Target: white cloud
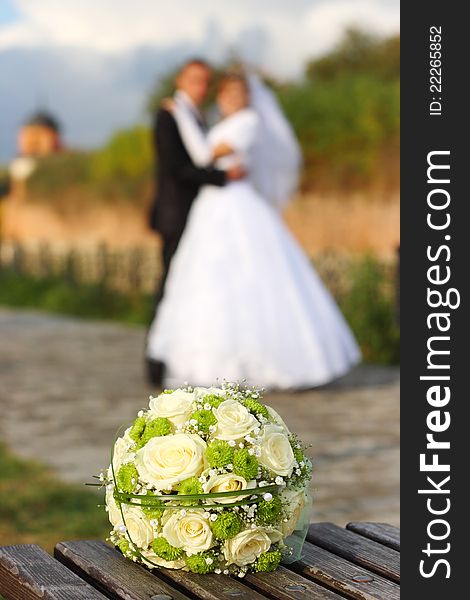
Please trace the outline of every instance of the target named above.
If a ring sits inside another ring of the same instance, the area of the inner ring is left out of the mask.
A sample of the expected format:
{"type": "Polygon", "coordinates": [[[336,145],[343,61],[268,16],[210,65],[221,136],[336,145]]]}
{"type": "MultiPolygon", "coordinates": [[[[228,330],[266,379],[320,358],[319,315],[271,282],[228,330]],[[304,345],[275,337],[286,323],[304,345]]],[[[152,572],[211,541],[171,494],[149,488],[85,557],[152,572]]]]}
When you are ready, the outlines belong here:
{"type": "Polygon", "coordinates": [[[63,122],[68,140],[73,145],[85,146],[101,144],[113,130],[142,118],[145,100],[156,76],[165,73],[189,55],[201,55],[214,62],[222,62],[230,51],[280,77],[295,77],[301,75],[306,60],[327,50],[337,41],[346,25],[355,24],[382,34],[399,31],[399,0],[50,0],[14,0],[20,18],[0,25],[0,97],[4,99],[0,120],[0,161],[13,154],[17,126],[42,98],[63,122]]]}
{"type": "Polygon", "coordinates": [[[395,5],[387,4],[383,5],[373,0],[337,0],[333,2],[325,1],[309,10],[305,18],[305,30],[316,42],[317,51],[322,52],[329,49],[341,35],[346,27],[353,26],[384,35],[399,31],[399,12],[395,5]]]}
{"type": "Polygon", "coordinates": [[[0,28],[0,48],[41,45],[82,47],[100,52],[118,54],[144,46],[159,48],[171,46],[181,40],[195,44],[204,43],[209,22],[229,47],[237,47],[245,55],[243,45],[244,31],[256,29],[264,30],[268,38],[264,57],[265,67],[272,66],[282,74],[290,72],[297,74],[304,59],[327,49],[337,39],[344,27],[351,23],[383,33],[395,32],[399,27],[398,3],[385,0],[294,0],[286,1],[214,0],[161,0],[40,0],[15,0],[23,17],[21,21],[0,28]]]}

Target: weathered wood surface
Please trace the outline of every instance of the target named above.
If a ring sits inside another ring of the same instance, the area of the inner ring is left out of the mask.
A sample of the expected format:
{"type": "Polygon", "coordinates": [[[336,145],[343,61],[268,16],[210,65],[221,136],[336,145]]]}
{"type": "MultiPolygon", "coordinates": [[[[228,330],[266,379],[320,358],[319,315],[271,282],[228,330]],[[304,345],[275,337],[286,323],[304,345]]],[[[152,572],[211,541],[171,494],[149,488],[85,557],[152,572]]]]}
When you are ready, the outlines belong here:
{"type": "Polygon", "coordinates": [[[249,574],[245,577],[244,582],[261,593],[270,598],[275,598],[278,600],[298,600],[303,597],[306,600],[339,600],[343,597],[335,593],[306,578],[291,570],[281,566],[278,570],[272,573],[267,573],[249,574]]]}
{"type": "Polygon", "coordinates": [[[310,525],[307,540],[355,564],[363,567],[386,578],[396,582],[400,582],[400,555],[397,551],[330,523],[320,523],[310,525]]]}
{"type": "Polygon", "coordinates": [[[148,600],[157,594],[170,596],[172,600],[188,600],[188,596],[176,590],[139,565],[128,560],[118,551],[101,541],[76,541],[72,542],[62,542],[56,545],[54,555],[60,562],[101,590],[112,593],[115,598],[130,600],[148,600]]]}
{"type": "Polygon", "coordinates": [[[352,522],[351,522],[346,527],[346,529],[389,547],[400,552],[400,532],[399,528],[393,526],[385,523],[352,522]]]}
{"type": "Polygon", "coordinates": [[[310,526],[308,538],[303,548],[301,560],[271,573],[250,574],[241,579],[220,575],[200,575],[182,571],[162,569],[150,570],[123,557],[120,552],[101,541],[84,541],[60,542],[55,549],[56,561],[36,546],[16,546],[0,548],[0,593],[8,600],[95,600],[105,598],[120,600],[221,600],[235,598],[243,600],[337,600],[344,598],[352,600],[399,600],[399,552],[391,546],[399,547],[399,531],[389,525],[368,523],[350,523],[346,530],[329,523],[321,523],[310,526]]]}
{"type": "Polygon", "coordinates": [[[19,545],[15,546],[0,547],[0,593],[8,600],[104,600],[106,597],[53,558],[43,550],[35,545],[19,545]]]}
{"type": "Polygon", "coordinates": [[[262,595],[257,592],[250,589],[243,584],[242,580],[223,575],[201,575],[193,573],[181,571],[164,569],[154,570],[154,575],[169,583],[176,588],[183,588],[190,598],[200,600],[230,600],[233,598],[244,600],[266,600],[266,596],[262,595]]]}
{"type": "Polygon", "coordinates": [[[359,600],[400,600],[400,589],[398,585],[368,570],[350,562],[328,551],[306,541],[303,548],[301,560],[289,566],[298,573],[326,587],[336,591],[344,597],[359,600]]]}

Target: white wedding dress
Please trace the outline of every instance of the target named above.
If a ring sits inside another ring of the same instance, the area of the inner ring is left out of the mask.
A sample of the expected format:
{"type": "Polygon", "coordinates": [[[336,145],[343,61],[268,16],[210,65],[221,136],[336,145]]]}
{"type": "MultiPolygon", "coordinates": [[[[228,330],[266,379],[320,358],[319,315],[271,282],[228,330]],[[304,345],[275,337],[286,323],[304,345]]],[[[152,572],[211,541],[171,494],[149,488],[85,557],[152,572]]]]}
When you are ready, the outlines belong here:
{"type": "MultiPolygon", "coordinates": [[[[229,183],[223,187],[206,186],[202,188],[191,209],[186,228],[170,267],[163,298],[149,332],[147,353],[150,358],[164,362],[166,367],[165,386],[174,387],[187,382],[193,385],[210,385],[224,381],[244,381],[269,389],[286,389],[318,386],[344,374],[361,358],[358,346],[338,307],[304,254],[283,223],[277,208],[257,192],[248,175],[246,180],[229,183]]],[[[218,161],[217,167],[227,168],[232,161],[243,163],[249,172],[259,124],[258,114],[251,108],[244,109],[218,123],[205,138],[191,115],[176,107],[175,116],[184,141],[194,161],[200,165],[210,162],[211,149],[222,141],[236,149],[235,154],[218,161]]]]}

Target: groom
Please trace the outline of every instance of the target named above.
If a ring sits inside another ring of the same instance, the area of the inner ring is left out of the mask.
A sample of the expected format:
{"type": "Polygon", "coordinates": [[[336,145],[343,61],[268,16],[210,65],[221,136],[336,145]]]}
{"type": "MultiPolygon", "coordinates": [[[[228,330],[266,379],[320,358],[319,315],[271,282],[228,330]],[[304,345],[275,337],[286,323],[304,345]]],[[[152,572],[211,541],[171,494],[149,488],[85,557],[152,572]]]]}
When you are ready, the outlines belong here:
{"type": "MultiPolygon", "coordinates": [[[[158,170],[156,196],[150,213],[150,227],[161,236],[162,275],[155,301],[156,308],[163,297],[165,284],[171,261],[184,230],[190,208],[201,186],[206,184],[222,186],[228,181],[242,178],[245,174],[241,167],[235,167],[227,171],[218,170],[212,167],[201,168],[194,165],[184,145],[175,120],[170,112],[161,107],[156,116],[153,132],[154,145],[158,159],[158,170]]],[[[205,130],[205,121],[200,109],[207,96],[212,75],[209,65],[202,60],[192,59],[183,65],[176,78],[176,88],[175,97],[201,127],[205,130]]],[[[147,357],[147,372],[150,383],[159,386],[162,381],[164,365],[147,357]]]]}

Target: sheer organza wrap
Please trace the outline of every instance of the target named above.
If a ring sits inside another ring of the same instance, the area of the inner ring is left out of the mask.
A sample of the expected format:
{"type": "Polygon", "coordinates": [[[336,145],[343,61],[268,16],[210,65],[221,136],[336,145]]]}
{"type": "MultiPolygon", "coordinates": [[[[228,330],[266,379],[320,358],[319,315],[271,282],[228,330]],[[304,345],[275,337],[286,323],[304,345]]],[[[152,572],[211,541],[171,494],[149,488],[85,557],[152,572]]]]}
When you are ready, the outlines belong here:
{"type": "Polygon", "coordinates": [[[305,503],[294,530],[291,535],[287,537],[284,541],[286,545],[292,548],[292,553],[284,557],[282,561],[283,564],[290,564],[299,560],[300,560],[302,553],[302,549],[307,535],[311,517],[313,503],[313,499],[308,490],[305,490],[305,503]]]}
{"type": "Polygon", "coordinates": [[[260,118],[255,142],[252,152],[252,161],[250,167],[250,178],[258,192],[273,205],[280,209],[284,208],[298,187],[300,169],[302,160],[300,148],[292,128],[285,116],[274,93],[264,84],[259,76],[251,73],[248,77],[251,106],[260,118]]]}

